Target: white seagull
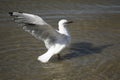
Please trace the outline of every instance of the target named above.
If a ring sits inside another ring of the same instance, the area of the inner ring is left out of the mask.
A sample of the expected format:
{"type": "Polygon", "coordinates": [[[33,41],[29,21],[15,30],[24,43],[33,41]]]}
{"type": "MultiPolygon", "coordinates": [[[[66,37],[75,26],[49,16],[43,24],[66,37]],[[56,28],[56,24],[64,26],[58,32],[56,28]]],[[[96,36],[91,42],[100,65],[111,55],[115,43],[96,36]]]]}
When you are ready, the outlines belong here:
{"type": "Polygon", "coordinates": [[[58,30],[55,30],[55,29],[50,26],[52,25],[47,24],[42,18],[36,15],[26,13],[18,12],[9,12],[10,16],[13,16],[14,17],[14,21],[18,23],[22,24],[24,30],[28,32],[34,36],[36,38],[43,41],[44,42],[46,47],[48,50],[47,52],[38,57],[38,60],[42,62],[43,63],[47,63],[52,56],[56,54],[58,54],[58,58],[60,58],[59,52],[65,48],[70,42],[71,41],[71,37],[66,27],[67,25],[68,24],[73,22],[71,21],[69,21],[65,19],[60,20],[58,23],[58,30]]]}

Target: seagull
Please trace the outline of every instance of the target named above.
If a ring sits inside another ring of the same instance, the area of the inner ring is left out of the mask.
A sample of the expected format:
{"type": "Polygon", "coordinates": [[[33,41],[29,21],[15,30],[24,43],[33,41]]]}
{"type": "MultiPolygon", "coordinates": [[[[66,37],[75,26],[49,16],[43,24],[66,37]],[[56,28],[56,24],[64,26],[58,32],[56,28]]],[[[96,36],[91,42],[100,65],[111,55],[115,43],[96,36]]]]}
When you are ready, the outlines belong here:
{"type": "Polygon", "coordinates": [[[67,25],[70,23],[72,23],[72,21],[69,21],[65,19],[61,19],[58,23],[58,30],[55,30],[52,26],[47,23],[39,16],[32,14],[20,12],[9,12],[9,15],[12,16],[15,22],[22,25],[24,30],[31,34],[32,35],[39,40],[43,41],[45,45],[46,49],[47,47],[47,52],[39,56],[38,55],[38,60],[43,63],[47,63],[53,55],[57,54],[59,59],[60,59],[60,53],[59,55],[60,51],[61,51],[70,44],[71,40],[71,37],[67,29],[67,25]]]}

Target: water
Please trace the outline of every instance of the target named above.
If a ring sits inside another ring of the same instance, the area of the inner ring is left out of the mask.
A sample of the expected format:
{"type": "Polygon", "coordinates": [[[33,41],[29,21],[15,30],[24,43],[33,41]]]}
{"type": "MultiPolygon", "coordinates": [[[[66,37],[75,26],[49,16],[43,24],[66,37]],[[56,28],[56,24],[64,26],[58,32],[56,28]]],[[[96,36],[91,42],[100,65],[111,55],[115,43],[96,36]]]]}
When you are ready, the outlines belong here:
{"type": "Polygon", "coordinates": [[[118,0],[108,0],[110,1],[100,0],[101,1],[95,0],[90,1],[84,0],[60,0],[62,1],[55,0],[49,1],[51,0],[1,0],[0,3],[0,80],[119,80],[120,78],[119,73],[120,75],[120,58],[119,60],[120,54],[119,55],[120,49],[119,50],[120,45],[120,23],[119,25],[120,17],[120,1],[118,0]],[[40,16],[46,21],[57,29],[57,22],[62,18],[73,20],[75,22],[72,24],[68,26],[69,30],[71,33],[72,38],[72,42],[70,47],[61,52],[62,58],[62,60],[57,60],[55,55],[52,59],[51,59],[49,63],[45,64],[41,63],[42,62],[37,61],[37,57],[42,54],[46,52],[46,49],[43,43],[33,37],[28,33],[24,32],[21,27],[14,23],[11,19],[8,14],[9,11],[18,11],[30,13],[39,15],[40,16]]]}

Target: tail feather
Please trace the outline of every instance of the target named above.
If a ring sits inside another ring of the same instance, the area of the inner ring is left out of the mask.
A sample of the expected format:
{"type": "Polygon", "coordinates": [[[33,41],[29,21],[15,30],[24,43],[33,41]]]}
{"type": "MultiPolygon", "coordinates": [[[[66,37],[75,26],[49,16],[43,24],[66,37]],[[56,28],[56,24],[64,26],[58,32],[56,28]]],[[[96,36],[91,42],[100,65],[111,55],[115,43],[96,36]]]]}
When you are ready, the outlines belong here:
{"type": "Polygon", "coordinates": [[[53,56],[55,51],[54,46],[53,46],[49,49],[48,50],[48,51],[42,55],[38,57],[38,60],[44,63],[47,63],[52,56],[53,56]]]}
{"type": "Polygon", "coordinates": [[[37,59],[43,63],[47,63],[49,60],[54,54],[52,54],[48,53],[50,54],[46,53],[38,57],[39,58],[37,59]]]}
{"type": "Polygon", "coordinates": [[[65,45],[55,44],[57,45],[53,46],[49,49],[48,50],[46,53],[38,57],[38,60],[44,63],[47,63],[52,56],[59,53],[61,50],[65,48],[65,45]]]}

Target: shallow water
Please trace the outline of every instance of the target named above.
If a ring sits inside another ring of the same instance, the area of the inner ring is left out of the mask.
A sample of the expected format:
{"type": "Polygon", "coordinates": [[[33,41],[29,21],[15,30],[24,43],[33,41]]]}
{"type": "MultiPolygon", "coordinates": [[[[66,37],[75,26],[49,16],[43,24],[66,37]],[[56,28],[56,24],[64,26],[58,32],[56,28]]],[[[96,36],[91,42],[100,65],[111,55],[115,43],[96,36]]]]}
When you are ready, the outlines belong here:
{"type": "Polygon", "coordinates": [[[51,0],[1,0],[0,3],[0,80],[119,80],[120,78],[120,58],[119,60],[120,54],[120,23],[119,25],[120,19],[120,1],[118,0],[111,0],[107,1],[103,0],[97,1],[99,0],[86,1],[88,0],[63,0],[59,1],[55,0],[49,1],[51,0]],[[69,48],[67,48],[63,51],[61,52],[62,58],[62,60],[57,60],[56,56],[55,56],[51,59],[49,63],[45,64],[41,63],[42,62],[37,61],[37,57],[42,54],[46,52],[46,48],[42,42],[36,39],[28,33],[23,31],[22,28],[12,21],[8,14],[9,11],[18,11],[30,13],[39,15],[40,16],[46,21],[57,29],[57,22],[62,18],[64,18],[69,19],[74,21],[74,23],[70,25],[69,26],[68,28],[71,34],[72,38],[72,42],[69,48]]]}

